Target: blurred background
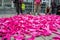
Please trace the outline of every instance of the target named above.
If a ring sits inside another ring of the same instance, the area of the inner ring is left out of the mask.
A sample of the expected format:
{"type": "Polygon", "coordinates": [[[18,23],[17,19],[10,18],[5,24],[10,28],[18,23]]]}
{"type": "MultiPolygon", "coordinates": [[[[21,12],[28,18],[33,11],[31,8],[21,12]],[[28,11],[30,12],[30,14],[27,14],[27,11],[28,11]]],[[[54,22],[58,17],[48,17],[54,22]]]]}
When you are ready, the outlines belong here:
{"type": "MultiPolygon", "coordinates": [[[[16,14],[15,6],[14,5],[13,0],[0,0],[0,15],[4,15],[3,16],[7,14],[7,16],[12,14],[12,15],[16,14]]],[[[24,13],[28,13],[33,12],[34,8],[34,0],[23,0],[23,1],[26,6],[25,11],[24,9],[24,13]]],[[[42,3],[41,10],[42,8],[41,13],[45,13],[46,3],[47,2],[49,3],[47,4],[51,6],[51,1],[53,0],[42,0],[42,3]]],[[[56,4],[56,6],[60,5],[60,0],[54,0],[56,4]]],[[[57,10],[57,8],[54,9],[57,10]]],[[[57,12],[56,10],[55,13],[57,12]]],[[[52,8],[51,7],[51,9],[52,9],[52,8]]]]}
{"type": "MultiPolygon", "coordinates": [[[[16,9],[16,7],[14,5],[13,0],[0,0],[0,17],[9,17],[17,14],[16,9]]],[[[24,13],[31,13],[29,12],[33,13],[34,11],[34,0],[23,0],[24,4],[25,4],[25,8],[24,13]]],[[[46,7],[46,2],[49,2],[47,3],[48,5],[49,6],[53,6],[51,5],[52,1],[53,0],[42,0],[41,13],[45,13],[46,9],[45,11],[46,7]]],[[[60,0],[54,0],[54,1],[56,4],[56,6],[54,10],[55,10],[54,12],[56,15],[58,8],[60,10],[58,7],[60,7],[60,0]]],[[[47,39],[47,40],[52,37],[53,36],[55,36],[53,35],[50,37],[45,38],[47,39]]],[[[41,39],[42,40],[44,39],[38,38],[36,39],[39,40],[41,39]]],[[[52,10],[52,7],[49,8],[52,10]]],[[[52,12],[53,11],[49,12],[52,13],[52,12]]]]}

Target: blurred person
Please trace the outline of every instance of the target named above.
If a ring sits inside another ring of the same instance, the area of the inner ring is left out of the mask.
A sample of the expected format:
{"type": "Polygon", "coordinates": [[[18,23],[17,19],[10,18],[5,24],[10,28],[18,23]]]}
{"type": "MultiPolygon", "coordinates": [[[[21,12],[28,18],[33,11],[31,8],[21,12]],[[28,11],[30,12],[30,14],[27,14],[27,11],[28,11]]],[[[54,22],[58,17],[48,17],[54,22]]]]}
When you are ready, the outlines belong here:
{"type": "Polygon", "coordinates": [[[19,5],[20,13],[23,14],[22,5],[23,7],[22,3],[23,5],[23,0],[19,0],[19,5]]]}
{"type": "Polygon", "coordinates": [[[22,8],[21,8],[23,0],[14,0],[14,2],[16,9],[17,14],[21,13],[22,15],[22,8]]]}
{"type": "Polygon", "coordinates": [[[47,6],[45,12],[46,14],[50,14],[50,8],[51,7],[47,6]]]}
{"type": "Polygon", "coordinates": [[[22,2],[22,14],[25,10],[25,6],[26,6],[24,2],[22,2]]]}
{"type": "Polygon", "coordinates": [[[50,1],[46,1],[46,5],[45,14],[51,14],[51,0],[50,1]]]}
{"type": "Polygon", "coordinates": [[[43,0],[34,0],[34,15],[37,15],[37,13],[41,12],[41,1],[43,0]]]}
{"type": "Polygon", "coordinates": [[[19,0],[13,0],[14,2],[14,6],[15,4],[17,14],[21,13],[19,11],[19,0]]]}
{"type": "Polygon", "coordinates": [[[60,15],[60,5],[58,5],[57,8],[57,15],[60,15]]]}
{"type": "Polygon", "coordinates": [[[51,4],[52,10],[51,10],[53,15],[54,14],[55,14],[56,9],[55,11],[56,5],[55,0],[52,0],[51,4]]]}

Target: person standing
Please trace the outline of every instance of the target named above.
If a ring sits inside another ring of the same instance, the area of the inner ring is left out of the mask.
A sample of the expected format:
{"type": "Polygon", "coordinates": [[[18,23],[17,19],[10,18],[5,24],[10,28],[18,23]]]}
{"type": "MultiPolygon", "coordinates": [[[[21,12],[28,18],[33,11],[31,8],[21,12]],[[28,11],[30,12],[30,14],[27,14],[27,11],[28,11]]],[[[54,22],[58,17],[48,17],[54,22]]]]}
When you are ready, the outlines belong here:
{"type": "Polygon", "coordinates": [[[56,9],[55,11],[56,7],[56,5],[55,0],[52,0],[51,4],[52,10],[51,10],[53,15],[54,14],[55,14],[56,9]]]}
{"type": "Polygon", "coordinates": [[[16,10],[17,14],[19,14],[19,0],[13,0],[16,10]]]}
{"type": "Polygon", "coordinates": [[[60,15],[60,5],[57,6],[57,11],[56,15],[60,15]]]}
{"type": "Polygon", "coordinates": [[[49,14],[50,14],[50,7],[48,6],[47,5],[45,13],[46,15],[49,14]]]}
{"type": "Polygon", "coordinates": [[[36,15],[38,13],[41,11],[41,1],[43,0],[34,0],[34,15],[36,15]],[[35,14],[35,13],[36,13],[36,14],[35,14]]]}
{"type": "Polygon", "coordinates": [[[19,10],[22,15],[23,13],[22,7],[23,1],[23,0],[19,0],[19,10]]]}
{"type": "Polygon", "coordinates": [[[14,6],[15,4],[17,14],[19,15],[20,12],[22,15],[22,4],[23,0],[14,0],[14,6]]]}
{"type": "Polygon", "coordinates": [[[45,14],[51,14],[51,0],[46,0],[46,5],[45,14]]]}

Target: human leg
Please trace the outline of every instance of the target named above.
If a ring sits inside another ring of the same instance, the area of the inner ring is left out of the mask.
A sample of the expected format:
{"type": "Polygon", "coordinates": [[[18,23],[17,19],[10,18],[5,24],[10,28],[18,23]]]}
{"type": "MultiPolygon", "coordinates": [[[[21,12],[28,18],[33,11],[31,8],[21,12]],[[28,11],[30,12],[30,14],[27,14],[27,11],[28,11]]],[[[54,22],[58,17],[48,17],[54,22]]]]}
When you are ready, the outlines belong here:
{"type": "Polygon", "coordinates": [[[41,13],[41,4],[38,5],[38,11],[37,9],[38,14],[41,13]]]}
{"type": "Polygon", "coordinates": [[[37,11],[37,4],[34,4],[34,16],[37,11]]]}
{"type": "Polygon", "coordinates": [[[19,13],[19,4],[17,3],[15,3],[16,11],[18,15],[19,13]]]}

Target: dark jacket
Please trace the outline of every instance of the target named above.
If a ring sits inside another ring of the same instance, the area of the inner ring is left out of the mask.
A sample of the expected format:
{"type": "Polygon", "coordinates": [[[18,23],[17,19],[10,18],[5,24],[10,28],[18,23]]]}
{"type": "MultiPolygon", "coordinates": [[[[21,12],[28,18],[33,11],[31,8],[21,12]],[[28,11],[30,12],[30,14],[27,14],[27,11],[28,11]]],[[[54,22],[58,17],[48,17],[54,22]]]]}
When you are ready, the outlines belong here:
{"type": "Polygon", "coordinates": [[[57,15],[60,15],[60,10],[59,12],[60,8],[60,5],[58,5],[57,8],[57,15]]]}
{"type": "Polygon", "coordinates": [[[22,0],[13,0],[14,3],[22,3],[24,1],[22,0]]]}
{"type": "Polygon", "coordinates": [[[56,3],[54,2],[51,3],[52,8],[55,8],[56,7],[56,3]]]}
{"type": "Polygon", "coordinates": [[[19,0],[13,0],[14,3],[19,3],[19,0]]]}

